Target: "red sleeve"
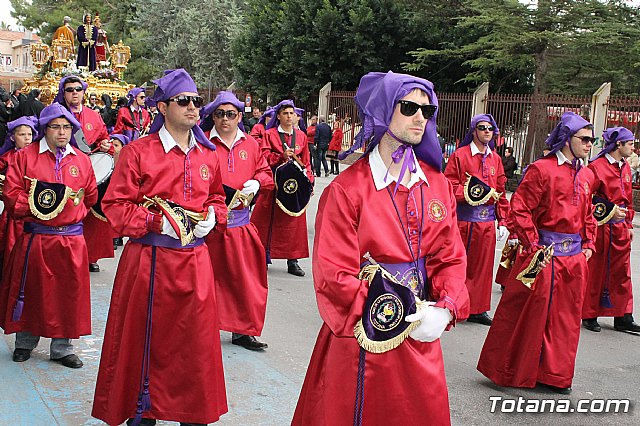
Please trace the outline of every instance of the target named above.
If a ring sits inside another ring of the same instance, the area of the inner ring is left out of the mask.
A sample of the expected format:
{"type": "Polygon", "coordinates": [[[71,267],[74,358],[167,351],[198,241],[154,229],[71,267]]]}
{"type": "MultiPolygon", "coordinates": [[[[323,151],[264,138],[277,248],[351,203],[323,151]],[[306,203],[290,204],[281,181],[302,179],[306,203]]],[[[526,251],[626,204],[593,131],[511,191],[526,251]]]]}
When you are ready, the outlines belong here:
{"type": "Polygon", "coordinates": [[[357,232],[358,226],[358,212],[341,186],[331,183],[323,193],[320,199],[315,223],[316,235],[314,242],[312,266],[317,301],[320,314],[325,323],[337,337],[353,337],[354,326],[361,317],[368,292],[368,281],[357,279],[360,269],[360,255],[357,232]],[[331,234],[331,238],[325,237],[331,234]]]}
{"type": "Polygon", "coordinates": [[[225,201],[225,193],[222,184],[222,180],[218,155],[214,153],[216,159],[215,164],[215,168],[211,174],[209,190],[209,194],[203,209],[208,210],[208,206],[213,206],[216,217],[216,224],[213,232],[222,232],[226,231],[228,210],[225,201]]]}
{"type": "Polygon", "coordinates": [[[510,205],[506,195],[506,184],[507,180],[502,163],[501,159],[498,155],[494,153],[498,159],[496,167],[497,169],[497,184],[495,189],[497,192],[502,194],[499,199],[497,203],[496,210],[496,215],[498,222],[498,226],[506,226],[506,219],[509,213],[510,205]]]}
{"type": "Polygon", "coordinates": [[[26,160],[25,151],[21,150],[15,155],[14,160],[9,165],[6,175],[3,192],[3,196],[6,207],[10,215],[17,220],[31,215],[28,200],[28,188],[24,178],[24,170],[26,170],[26,160]]]}
{"type": "Polygon", "coordinates": [[[592,186],[595,185],[595,181],[596,179],[592,169],[586,168],[585,171],[588,175],[587,179],[589,184],[590,192],[587,196],[587,207],[585,210],[584,226],[581,231],[582,245],[582,249],[590,249],[595,251],[595,244],[597,233],[597,222],[594,216],[594,206],[591,201],[593,192],[592,186]]]}
{"type": "Polygon", "coordinates": [[[86,164],[86,167],[90,172],[87,177],[84,187],[84,193],[83,202],[87,208],[87,210],[97,203],[98,199],[98,192],[96,179],[95,175],[90,159],[84,153],[80,153],[76,155],[80,155],[83,156],[86,164]]]}
{"type": "Polygon", "coordinates": [[[259,182],[260,186],[260,191],[264,190],[266,191],[271,190],[275,188],[275,184],[273,178],[273,174],[271,169],[265,158],[261,154],[260,148],[258,147],[256,158],[256,163],[255,172],[253,178],[259,182]]]}
{"type": "Polygon", "coordinates": [[[117,116],[116,123],[113,130],[113,133],[118,134],[123,134],[125,129],[125,125],[128,127],[133,127],[130,118],[124,113],[128,107],[121,107],[118,111],[117,116]]]}
{"type": "Polygon", "coordinates": [[[543,194],[546,190],[541,174],[537,166],[534,163],[529,165],[523,179],[511,199],[511,222],[521,244],[527,250],[533,250],[538,248],[538,230],[533,220],[533,211],[539,204],[543,194]]]}
{"type": "Polygon", "coordinates": [[[118,234],[133,238],[139,238],[151,231],[161,233],[162,214],[153,214],[147,209],[138,205],[138,200],[142,200],[144,194],[140,194],[140,184],[141,180],[140,169],[140,155],[133,147],[126,146],[121,151],[108,187],[102,202],[103,210],[108,219],[111,226],[118,234]]]}
{"type": "Polygon", "coordinates": [[[311,183],[315,182],[314,181],[314,176],[313,172],[311,168],[310,157],[310,153],[307,142],[307,138],[303,131],[297,133],[297,137],[303,136],[299,144],[301,147],[300,158],[303,163],[305,167],[306,173],[311,183]]]}
{"type": "Polygon", "coordinates": [[[444,173],[447,178],[452,184],[453,190],[454,195],[457,202],[465,202],[464,195],[464,181],[461,181],[460,174],[460,161],[458,157],[458,151],[454,151],[451,155],[448,162],[444,173]]]}

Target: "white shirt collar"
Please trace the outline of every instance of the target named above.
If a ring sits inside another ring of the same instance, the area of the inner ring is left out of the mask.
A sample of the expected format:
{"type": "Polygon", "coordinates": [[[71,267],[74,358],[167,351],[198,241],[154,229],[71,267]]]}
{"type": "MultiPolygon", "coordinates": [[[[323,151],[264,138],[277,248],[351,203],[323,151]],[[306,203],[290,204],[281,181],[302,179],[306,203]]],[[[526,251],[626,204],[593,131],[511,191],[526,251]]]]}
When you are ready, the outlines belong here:
{"type": "Polygon", "coordinates": [[[136,108],[133,103],[129,107],[132,112],[136,112],[142,109],[141,107],[136,108]]]}
{"type": "Polygon", "coordinates": [[[290,135],[292,135],[295,130],[295,129],[293,126],[292,129],[290,132],[285,131],[281,126],[282,125],[278,125],[278,132],[290,135]]]}
{"type": "MultiPolygon", "coordinates": [[[[244,138],[244,133],[238,128],[233,142],[231,148],[241,139],[244,138]]],[[[215,137],[216,137],[222,141],[220,134],[219,134],[214,126],[211,130],[210,132],[210,136],[209,140],[211,140],[215,137]]]]}
{"type": "MultiPolygon", "coordinates": [[[[397,177],[393,176],[391,173],[387,173],[387,168],[379,153],[379,147],[377,144],[369,155],[369,162],[375,186],[378,191],[385,188],[392,183],[397,181],[397,177]]],[[[415,174],[408,171],[406,172],[410,174],[410,180],[405,187],[410,188],[420,180],[422,180],[428,184],[428,181],[415,156],[412,149],[411,154],[416,164],[417,168],[415,174]]]]}
{"type": "MultiPolygon", "coordinates": [[[[472,156],[479,154],[483,155],[483,154],[479,149],[475,143],[475,142],[472,141],[469,145],[470,145],[471,153],[472,156]]],[[[487,155],[491,155],[492,152],[489,146],[487,144],[486,148],[487,152],[487,155]]]]}
{"type": "Polygon", "coordinates": [[[608,153],[606,153],[605,156],[611,165],[612,164],[618,163],[618,165],[621,169],[624,166],[625,162],[624,158],[618,161],[614,158],[608,153]]]}
{"type": "MultiPolygon", "coordinates": [[[[165,153],[168,153],[173,147],[178,146],[177,142],[173,138],[164,125],[163,125],[159,131],[158,134],[164,149],[165,153]]],[[[197,145],[192,129],[189,132],[189,151],[195,146],[199,148],[198,149],[202,150],[198,143],[197,145]]]]}
{"type": "MultiPolygon", "coordinates": [[[[47,151],[48,151],[52,152],[55,156],[56,153],[50,150],[50,149],[46,141],[46,137],[44,137],[40,140],[39,149],[39,153],[41,154],[47,151]]],[[[70,143],[68,143],[62,157],[63,158],[70,154],[77,155],[73,147],[70,143]]]]}
{"type": "MultiPolygon", "coordinates": [[[[565,163],[573,164],[572,163],[572,161],[567,158],[562,152],[563,151],[556,151],[556,155],[558,160],[558,164],[559,166],[565,163]]],[[[584,166],[585,163],[586,162],[581,159],[578,159],[584,166]]]]}

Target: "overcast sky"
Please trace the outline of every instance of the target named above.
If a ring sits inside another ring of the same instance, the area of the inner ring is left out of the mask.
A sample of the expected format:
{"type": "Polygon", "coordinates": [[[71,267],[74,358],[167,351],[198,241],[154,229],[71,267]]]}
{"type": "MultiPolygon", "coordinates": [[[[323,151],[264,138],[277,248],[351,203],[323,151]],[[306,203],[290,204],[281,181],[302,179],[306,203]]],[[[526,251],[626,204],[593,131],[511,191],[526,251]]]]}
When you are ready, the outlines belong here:
{"type": "Polygon", "coordinates": [[[0,0],[0,21],[4,22],[10,25],[12,29],[17,29],[17,21],[11,17],[10,12],[12,8],[10,0],[0,0]]]}

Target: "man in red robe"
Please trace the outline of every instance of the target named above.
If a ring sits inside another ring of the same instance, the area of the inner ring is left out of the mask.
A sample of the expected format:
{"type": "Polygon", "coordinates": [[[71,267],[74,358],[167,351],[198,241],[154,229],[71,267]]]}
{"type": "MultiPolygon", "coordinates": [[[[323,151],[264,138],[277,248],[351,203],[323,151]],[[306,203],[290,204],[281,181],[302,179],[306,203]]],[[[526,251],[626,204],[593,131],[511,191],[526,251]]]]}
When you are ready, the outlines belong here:
{"type": "Polygon", "coordinates": [[[223,231],[226,226],[226,209],[218,159],[214,147],[197,125],[202,100],[192,79],[183,68],[166,72],[158,81],[155,95],[160,113],[150,129],[150,135],[124,147],[120,153],[114,174],[103,201],[103,209],[115,231],[130,238],[122,253],[115,279],[96,386],[92,415],[111,425],[122,424],[126,419],[128,425],[154,425],[158,419],[180,422],[183,426],[216,422],[227,410],[213,272],[209,252],[203,240],[212,230],[223,231]]]}
{"type": "Polygon", "coordinates": [[[260,118],[256,124],[252,128],[250,134],[258,143],[262,147],[263,140],[266,132],[266,127],[272,118],[274,114],[273,108],[268,108],[260,118]]]}
{"type": "MultiPolygon", "coordinates": [[[[304,211],[299,215],[294,217],[286,213],[276,205],[275,199],[276,191],[270,190],[259,197],[250,220],[257,228],[262,242],[266,249],[268,264],[273,259],[287,259],[288,273],[297,276],[304,276],[305,273],[299,265],[297,259],[309,257],[306,215],[304,211]]],[[[310,157],[305,133],[294,127],[295,107],[292,100],[284,100],[274,107],[275,117],[269,121],[262,145],[262,153],[273,170],[282,164],[297,156],[304,166],[304,171],[310,182],[314,179],[310,164],[310,157]]]]}
{"type": "Polygon", "coordinates": [[[91,334],[90,280],[88,270],[85,240],[82,235],[82,221],[98,197],[94,173],[89,158],[74,146],[73,134],[81,126],[70,112],[57,102],[42,110],[39,123],[41,139],[18,152],[7,173],[3,195],[11,217],[24,221],[24,233],[19,236],[12,251],[7,272],[0,293],[0,325],[7,334],[17,332],[13,360],[20,363],[27,360],[41,337],[51,337],[50,358],[69,368],[80,368],[84,364],[73,352],[72,339],[91,334]],[[69,191],[79,191],[84,189],[84,198],[74,197],[69,191]],[[37,179],[37,183],[26,178],[37,179]]]}
{"type": "MultiPolygon", "coordinates": [[[[55,99],[70,110],[81,125],[81,132],[74,136],[84,138],[85,146],[81,141],[77,141],[82,149],[96,149],[112,154],[113,150],[109,142],[109,136],[104,122],[99,113],[83,105],[85,92],[88,86],[83,80],[76,76],[68,76],[61,79],[58,93],[55,99]]],[[[99,259],[114,257],[112,234],[108,223],[91,213],[84,219],[84,236],[86,241],[89,261],[89,271],[99,273],[100,269],[97,263],[99,259]]]]}
{"type": "Polygon", "coordinates": [[[440,171],[441,156],[436,131],[437,98],[430,81],[403,74],[373,72],[365,75],[360,82],[355,101],[365,122],[351,151],[370,141],[365,155],[333,180],[323,193],[319,204],[313,254],[314,283],[320,315],[324,321],[317,340],[293,419],[292,425],[312,425],[420,424],[449,425],[450,419],[447,387],[439,338],[445,329],[468,316],[469,300],[464,281],[466,259],[456,223],[455,200],[451,184],[440,171]],[[384,312],[378,311],[376,317],[382,317],[381,324],[388,327],[390,317],[397,323],[415,322],[417,326],[397,348],[380,353],[371,353],[360,347],[353,329],[373,313],[365,311],[370,289],[368,281],[358,277],[365,258],[398,272],[404,290],[410,289],[411,296],[426,301],[415,314],[406,316],[403,307],[390,302],[384,312]]]}
{"type": "Polygon", "coordinates": [[[593,252],[596,228],[591,201],[593,173],[581,163],[588,157],[594,140],[592,127],[588,121],[571,112],[566,112],[546,142],[550,150],[546,156],[528,166],[526,173],[511,200],[511,222],[522,248],[513,265],[512,279],[506,286],[481,353],[477,368],[484,375],[500,386],[533,388],[540,383],[558,393],[570,394],[580,330],[582,304],[587,280],[587,262],[593,252]],[[553,246],[553,257],[539,264],[537,275],[532,283],[517,271],[524,272],[542,248],[553,246]]]}
{"type": "Polygon", "coordinates": [[[509,207],[509,202],[504,194],[506,181],[501,159],[495,150],[494,141],[499,132],[496,122],[490,114],[480,114],[472,118],[469,131],[456,150],[450,157],[444,174],[452,182],[457,202],[458,224],[467,255],[466,283],[470,298],[470,313],[468,321],[491,326],[491,319],[487,313],[490,309],[496,239],[495,221],[498,223],[498,238],[502,240],[507,237],[508,233],[505,223],[509,207]],[[496,197],[500,194],[498,201],[491,197],[479,204],[470,204],[465,196],[465,184],[471,175],[495,191],[496,197]]]}
{"type": "Polygon", "coordinates": [[[133,88],[127,93],[128,101],[128,106],[125,108],[119,108],[116,123],[112,133],[123,134],[128,137],[131,141],[137,140],[141,135],[147,132],[151,123],[150,113],[145,108],[145,102],[146,96],[144,88],[133,88]]]}
{"type": "Polygon", "coordinates": [[[602,330],[596,318],[603,316],[614,316],[614,329],[620,331],[640,332],[640,326],[633,321],[633,300],[630,264],[631,242],[633,238],[633,221],[634,213],[632,197],[631,169],[625,160],[633,154],[634,134],[623,126],[606,129],[603,135],[605,145],[595,159],[590,162],[589,167],[594,175],[594,183],[592,189],[596,197],[602,198],[600,209],[605,210],[605,201],[617,206],[611,209],[612,218],[608,219],[604,217],[598,227],[595,252],[589,261],[589,278],[582,311],[583,325],[589,330],[597,332],[602,330]]]}
{"type": "MultiPolygon", "coordinates": [[[[216,273],[215,279],[220,329],[232,332],[232,343],[253,350],[265,350],[268,344],[258,341],[255,337],[261,334],[265,319],[268,287],[265,251],[254,224],[250,223],[250,206],[241,201],[233,202],[227,206],[229,210],[226,231],[209,235],[206,240],[214,270],[226,272],[216,273]]],[[[274,188],[272,173],[256,141],[242,130],[242,112],[244,104],[230,92],[222,91],[211,104],[207,105],[202,112],[203,124],[207,122],[206,117],[211,117],[214,125],[210,130],[203,128],[210,141],[216,145],[219,158],[223,159],[221,170],[222,181],[230,192],[240,191],[243,196],[256,197],[262,191],[268,191],[274,188]]]]}

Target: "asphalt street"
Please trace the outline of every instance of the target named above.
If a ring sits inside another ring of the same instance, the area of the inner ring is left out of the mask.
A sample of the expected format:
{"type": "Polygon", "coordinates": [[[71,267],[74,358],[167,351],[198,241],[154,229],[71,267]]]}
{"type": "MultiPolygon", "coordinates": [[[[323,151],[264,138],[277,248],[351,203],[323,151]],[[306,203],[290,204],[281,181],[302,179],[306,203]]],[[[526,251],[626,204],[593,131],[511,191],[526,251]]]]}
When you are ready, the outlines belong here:
{"type": "MultiPolygon", "coordinates": [[[[572,394],[568,398],[574,408],[580,399],[629,399],[632,403],[627,413],[586,414],[582,413],[492,413],[491,408],[497,397],[513,399],[567,399],[538,389],[517,389],[497,387],[475,370],[477,359],[488,328],[479,324],[462,323],[443,335],[442,339],[449,390],[452,424],[457,425],[500,425],[504,424],[535,425],[640,425],[640,414],[635,406],[640,399],[640,336],[613,331],[613,319],[600,319],[603,330],[599,334],[582,329],[572,394]]],[[[276,259],[269,269],[269,295],[266,324],[261,339],[270,345],[262,354],[231,345],[231,333],[221,332],[229,412],[220,419],[219,425],[286,425],[290,423],[312,350],[322,322],[318,313],[312,282],[310,259],[304,259],[299,262],[307,274],[303,279],[286,274],[286,261],[276,259]]],[[[48,339],[43,339],[30,360],[24,363],[15,363],[10,360],[14,344],[13,334],[0,339],[0,425],[97,425],[102,423],[90,416],[94,388],[111,290],[121,248],[114,259],[100,260],[101,272],[91,274],[92,284],[93,335],[75,341],[77,352],[86,365],[80,370],[72,370],[48,361],[48,339]]],[[[311,248],[314,238],[314,219],[320,194],[331,178],[317,178],[316,193],[308,210],[309,243],[311,248]]],[[[640,280],[640,229],[636,227],[632,253],[632,274],[637,290],[640,280]]],[[[497,306],[501,293],[498,285],[493,288],[493,309],[497,306]]],[[[422,420],[416,419],[415,425],[429,425],[427,412],[422,420]]],[[[500,242],[496,250],[496,265],[502,246],[500,242]]],[[[635,308],[637,313],[639,305],[636,297],[635,308]]]]}

